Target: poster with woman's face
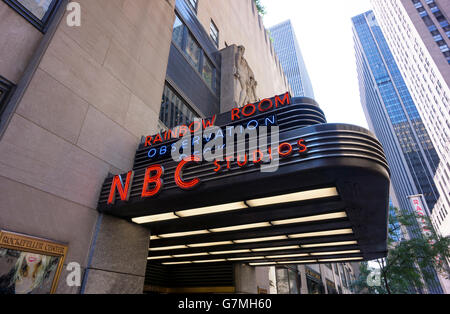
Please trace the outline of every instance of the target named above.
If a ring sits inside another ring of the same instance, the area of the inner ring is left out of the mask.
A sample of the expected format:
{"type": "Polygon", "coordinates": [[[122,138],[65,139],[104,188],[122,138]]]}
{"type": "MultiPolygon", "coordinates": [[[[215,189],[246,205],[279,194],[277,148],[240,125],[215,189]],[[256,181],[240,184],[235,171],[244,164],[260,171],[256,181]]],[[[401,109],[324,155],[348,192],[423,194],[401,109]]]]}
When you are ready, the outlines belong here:
{"type": "Polygon", "coordinates": [[[41,239],[0,231],[0,294],[45,294],[54,293],[62,265],[67,250],[67,246],[41,239]]]}

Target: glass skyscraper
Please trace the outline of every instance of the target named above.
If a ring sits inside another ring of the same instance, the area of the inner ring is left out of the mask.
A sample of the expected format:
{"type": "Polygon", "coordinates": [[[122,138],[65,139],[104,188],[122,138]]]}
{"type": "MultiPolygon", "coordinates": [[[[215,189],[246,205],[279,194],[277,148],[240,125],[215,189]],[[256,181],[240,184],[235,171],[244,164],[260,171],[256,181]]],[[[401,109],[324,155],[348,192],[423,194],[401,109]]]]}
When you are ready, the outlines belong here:
{"type": "MultiPolygon", "coordinates": [[[[394,193],[392,197],[395,206],[405,213],[414,213],[408,197],[415,195],[422,194],[429,209],[432,209],[439,198],[439,194],[433,179],[440,161],[413,100],[380,28],[372,11],[370,11],[352,18],[359,81],[360,87],[361,101],[370,127],[379,139],[384,148],[391,171],[391,180],[394,193]]],[[[428,282],[428,290],[432,293],[442,293],[442,289],[436,277],[436,282],[428,282]]],[[[409,237],[413,238],[421,235],[418,228],[408,228],[409,237]]]]}
{"type": "MultiPolygon", "coordinates": [[[[450,95],[450,2],[446,0],[371,0],[375,15],[408,87],[440,159],[440,163],[434,179],[441,197],[433,208],[431,217],[436,230],[443,236],[450,236],[450,95]]],[[[450,280],[447,290],[450,294],[450,280]]]]}
{"type": "Polygon", "coordinates": [[[299,45],[293,28],[290,20],[288,20],[269,28],[270,34],[274,47],[284,71],[292,88],[294,97],[307,97],[314,98],[314,94],[310,78],[307,71],[299,45]]]}

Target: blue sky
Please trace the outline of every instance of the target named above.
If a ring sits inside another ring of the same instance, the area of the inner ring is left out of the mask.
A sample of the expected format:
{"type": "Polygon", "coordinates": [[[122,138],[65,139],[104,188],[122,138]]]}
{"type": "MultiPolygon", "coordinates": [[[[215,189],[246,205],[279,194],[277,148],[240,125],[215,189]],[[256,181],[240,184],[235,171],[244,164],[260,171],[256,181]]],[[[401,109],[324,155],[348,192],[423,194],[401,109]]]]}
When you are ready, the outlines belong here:
{"type": "Polygon", "coordinates": [[[360,103],[359,88],[357,77],[355,56],[351,23],[351,18],[371,9],[370,0],[346,0],[342,1],[330,0],[262,0],[267,12],[264,18],[265,27],[268,28],[287,19],[291,19],[298,39],[313,86],[316,98],[326,115],[329,123],[345,123],[357,125],[367,128],[367,123],[360,103]]]}

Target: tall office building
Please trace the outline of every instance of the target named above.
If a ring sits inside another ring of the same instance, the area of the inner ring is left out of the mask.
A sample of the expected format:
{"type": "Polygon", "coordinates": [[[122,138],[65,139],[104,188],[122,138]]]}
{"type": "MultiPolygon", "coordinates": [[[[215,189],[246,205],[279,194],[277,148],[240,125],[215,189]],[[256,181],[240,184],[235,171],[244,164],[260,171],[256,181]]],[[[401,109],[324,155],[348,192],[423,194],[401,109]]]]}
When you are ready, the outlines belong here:
{"type": "Polygon", "coordinates": [[[432,211],[432,220],[435,227],[444,236],[450,236],[450,103],[450,27],[449,23],[450,3],[446,0],[373,0],[374,12],[406,83],[436,150],[441,161],[435,175],[436,186],[440,194],[440,198],[432,211]]]}
{"type": "Polygon", "coordinates": [[[383,154],[375,158],[369,151],[356,160],[347,154],[358,143],[377,149],[380,144],[368,131],[356,126],[328,124],[318,104],[312,99],[288,97],[289,85],[253,0],[200,0],[132,1],[78,0],[82,10],[82,26],[68,27],[65,17],[68,0],[0,0],[0,245],[0,293],[74,293],[240,293],[351,292],[348,281],[356,276],[347,263],[386,255],[385,205],[388,197],[389,171],[383,154]],[[180,134],[199,124],[195,117],[209,117],[199,127],[232,125],[277,124],[280,128],[280,140],[295,148],[280,161],[281,172],[260,174],[255,163],[217,173],[205,162],[199,173],[188,164],[178,172],[170,153],[180,134]],[[141,184],[159,189],[153,196],[137,193],[139,201],[160,203],[141,207],[151,211],[128,218],[103,211],[100,207],[104,183],[110,180],[114,191],[106,200],[106,209],[134,203],[131,188],[128,203],[115,188],[125,182],[129,188],[149,175],[147,162],[161,168],[161,184],[141,184]],[[33,280],[17,280],[30,254],[41,261],[33,280]],[[175,176],[189,178],[191,174],[202,177],[199,189],[183,189],[175,176]],[[68,279],[67,265],[79,265],[81,286],[68,279]],[[243,108],[233,108],[233,100],[262,99],[243,108]],[[186,214],[182,219],[166,220],[176,208],[186,214]],[[164,140],[158,132],[161,125],[172,129],[164,140]],[[357,185],[362,198],[346,191],[357,185]],[[298,272],[293,265],[315,264],[298,272]],[[183,245],[165,245],[164,241],[183,241],[183,245]],[[325,265],[332,261],[341,263],[333,270],[325,265]],[[160,219],[137,219],[155,213],[160,219]],[[196,224],[207,233],[192,231],[196,224]],[[246,206],[247,199],[262,202],[246,206]],[[352,137],[341,144],[341,139],[350,133],[352,137]],[[275,280],[280,288],[273,291],[275,280]],[[299,136],[294,144],[292,136],[299,136]],[[323,275],[317,269],[326,269],[323,275]]]}
{"type": "Polygon", "coordinates": [[[314,98],[314,94],[310,78],[307,71],[299,45],[291,21],[288,20],[274,26],[269,29],[270,35],[273,41],[274,48],[293,91],[294,97],[307,97],[314,98]]]}
{"type": "MultiPolygon", "coordinates": [[[[373,13],[370,11],[352,18],[353,26],[361,100],[370,128],[374,131],[384,147],[388,162],[391,169],[391,176],[392,187],[394,192],[392,196],[394,204],[405,212],[410,213],[414,211],[409,201],[410,196],[422,194],[428,207],[432,209],[439,198],[439,193],[435,186],[433,178],[439,163],[439,158],[426,130],[408,89],[373,13]]],[[[443,293],[442,289],[437,279],[427,283],[429,293],[443,293]]],[[[408,228],[408,236],[413,238],[421,235],[418,228],[408,228]]]]}

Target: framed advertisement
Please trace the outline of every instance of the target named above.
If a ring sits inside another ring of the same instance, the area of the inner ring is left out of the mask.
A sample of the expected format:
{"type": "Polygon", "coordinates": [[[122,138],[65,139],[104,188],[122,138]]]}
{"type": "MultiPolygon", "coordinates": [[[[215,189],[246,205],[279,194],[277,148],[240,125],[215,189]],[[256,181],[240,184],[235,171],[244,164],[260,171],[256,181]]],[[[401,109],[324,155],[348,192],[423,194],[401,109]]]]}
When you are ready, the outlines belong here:
{"type": "Polygon", "coordinates": [[[0,230],[0,294],[53,294],[56,290],[67,252],[68,246],[63,244],[44,239],[24,235],[7,231],[0,230]]]}

